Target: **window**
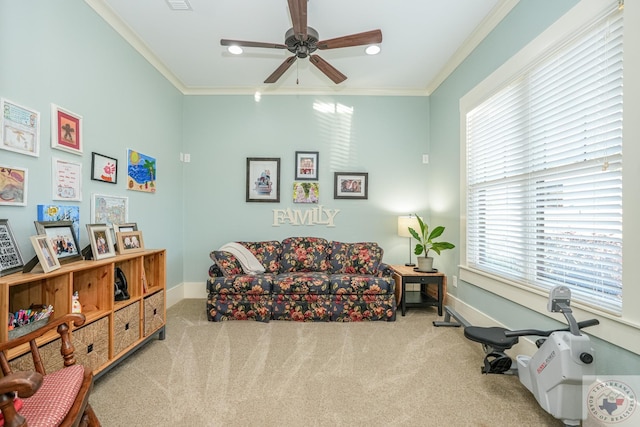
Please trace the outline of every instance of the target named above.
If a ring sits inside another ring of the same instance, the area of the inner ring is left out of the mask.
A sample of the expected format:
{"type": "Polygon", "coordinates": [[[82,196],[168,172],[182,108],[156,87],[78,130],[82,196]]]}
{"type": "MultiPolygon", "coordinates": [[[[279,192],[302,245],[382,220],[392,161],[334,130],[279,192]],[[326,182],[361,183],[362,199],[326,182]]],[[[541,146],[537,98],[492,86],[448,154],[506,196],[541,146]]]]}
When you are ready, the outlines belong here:
{"type": "Polygon", "coordinates": [[[620,315],[622,306],[622,131],[623,13],[616,8],[600,16],[597,20],[531,64],[513,80],[491,91],[492,95],[463,110],[466,127],[466,263],[471,268],[531,287],[547,290],[557,285],[570,286],[574,300],[620,315]]]}

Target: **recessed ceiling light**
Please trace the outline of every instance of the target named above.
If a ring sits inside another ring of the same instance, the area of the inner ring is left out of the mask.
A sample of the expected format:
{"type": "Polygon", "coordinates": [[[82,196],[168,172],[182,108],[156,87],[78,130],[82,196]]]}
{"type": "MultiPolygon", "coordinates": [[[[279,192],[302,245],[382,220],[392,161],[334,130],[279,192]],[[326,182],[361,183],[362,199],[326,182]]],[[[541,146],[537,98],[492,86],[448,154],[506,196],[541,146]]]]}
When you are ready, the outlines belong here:
{"type": "Polygon", "coordinates": [[[365,49],[365,53],[369,55],[375,55],[379,53],[381,49],[380,48],[378,45],[370,45],[365,49]]]}
{"type": "Polygon", "coordinates": [[[232,45],[228,47],[228,52],[235,55],[238,55],[243,53],[243,49],[239,46],[235,45],[232,45]]]}

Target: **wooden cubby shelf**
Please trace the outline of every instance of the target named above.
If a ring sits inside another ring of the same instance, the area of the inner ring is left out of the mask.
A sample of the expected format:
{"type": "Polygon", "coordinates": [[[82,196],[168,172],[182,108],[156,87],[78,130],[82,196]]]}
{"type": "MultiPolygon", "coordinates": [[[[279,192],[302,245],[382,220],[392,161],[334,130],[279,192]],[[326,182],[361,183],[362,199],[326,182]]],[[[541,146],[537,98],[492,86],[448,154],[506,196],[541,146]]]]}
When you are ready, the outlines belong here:
{"type": "MultiPolygon", "coordinates": [[[[77,291],[86,321],[82,327],[72,329],[72,338],[78,363],[91,367],[97,378],[156,335],[164,340],[166,316],[166,250],[160,249],[143,251],[94,261],[79,261],[62,265],[60,269],[47,273],[17,273],[0,277],[0,314],[4,320],[0,326],[0,342],[9,340],[8,321],[9,313],[28,308],[33,304],[52,305],[54,309],[53,319],[71,312],[73,294],[77,291]],[[130,299],[123,301],[114,301],[114,267],[120,267],[126,276],[130,299]]],[[[6,357],[20,370],[29,365],[26,345],[12,350],[6,357]]],[[[48,346],[58,338],[54,330],[38,340],[38,346],[48,346]]]]}

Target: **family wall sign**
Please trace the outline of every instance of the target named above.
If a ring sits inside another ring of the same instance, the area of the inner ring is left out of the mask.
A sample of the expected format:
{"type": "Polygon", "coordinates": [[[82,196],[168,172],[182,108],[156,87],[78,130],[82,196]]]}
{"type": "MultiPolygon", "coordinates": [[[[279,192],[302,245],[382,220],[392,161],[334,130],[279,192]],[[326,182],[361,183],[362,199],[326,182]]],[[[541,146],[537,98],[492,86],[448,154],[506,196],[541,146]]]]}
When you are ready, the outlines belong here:
{"type": "Polygon", "coordinates": [[[325,209],[321,204],[316,207],[304,210],[300,209],[293,209],[289,208],[285,209],[273,209],[273,222],[272,226],[276,227],[287,222],[292,225],[325,225],[328,227],[334,227],[334,217],[341,211],[338,209],[325,209]]]}

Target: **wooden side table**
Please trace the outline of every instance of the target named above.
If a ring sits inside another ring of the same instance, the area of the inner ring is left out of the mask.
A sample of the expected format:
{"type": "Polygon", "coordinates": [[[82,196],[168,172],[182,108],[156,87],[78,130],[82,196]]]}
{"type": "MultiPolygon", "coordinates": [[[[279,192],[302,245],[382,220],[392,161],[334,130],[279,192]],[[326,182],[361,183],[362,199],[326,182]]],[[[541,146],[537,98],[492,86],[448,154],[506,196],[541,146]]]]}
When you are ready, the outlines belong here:
{"type": "Polygon", "coordinates": [[[396,301],[400,303],[402,316],[405,316],[406,309],[412,307],[417,307],[436,306],[438,310],[438,315],[442,317],[446,294],[446,275],[440,272],[426,273],[417,271],[412,267],[401,265],[389,265],[394,272],[394,277],[396,284],[396,292],[395,290],[396,301]],[[405,286],[409,283],[420,284],[420,289],[413,291],[407,291],[405,286]],[[429,285],[436,285],[434,289],[429,288],[429,285]]]}

